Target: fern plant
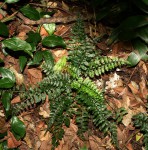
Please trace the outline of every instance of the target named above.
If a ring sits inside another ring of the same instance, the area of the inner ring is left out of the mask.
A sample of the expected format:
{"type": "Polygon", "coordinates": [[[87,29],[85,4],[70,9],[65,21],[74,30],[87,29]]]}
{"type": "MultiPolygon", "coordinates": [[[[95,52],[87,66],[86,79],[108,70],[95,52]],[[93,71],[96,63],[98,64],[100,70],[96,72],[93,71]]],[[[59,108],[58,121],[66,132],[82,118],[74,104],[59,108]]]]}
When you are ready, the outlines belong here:
{"type": "Polygon", "coordinates": [[[87,37],[84,31],[83,23],[79,18],[72,31],[72,35],[71,39],[68,43],[67,49],[69,50],[69,54],[67,58],[65,56],[55,64],[54,63],[53,58],[47,62],[49,63],[44,62],[42,66],[43,72],[45,73],[45,77],[35,88],[31,88],[27,91],[21,94],[22,102],[12,106],[12,110],[13,114],[18,114],[25,109],[29,108],[35,104],[41,103],[45,100],[47,95],[50,102],[50,116],[48,122],[48,130],[53,134],[52,141],[53,147],[58,146],[59,142],[62,138],[64,134],[63,126],[69,126],[71,118],[76,118],[76,123],[79,127],[78,134],[81,135],[88,129],[88,124],[90,119],[92,119],[95,126],[99,128],[106,135],[110,135],[115,146],[118,146],[117,141],[117,135],[116,126],[114,122],[112,117],[113,115],[111,111],[107,110],[105,103],[104,95],[102,91],[99,91],[93,80],[93,77],[98,76],[117,67],[128,64],[125,60],[117,58],[111,58],[104,56],[100,56],[99,52],[96,50],[92,40],[87,37]]]}
{"type": "Polygon", "coordinates": [[[145,149],[148,150],[148,115],[146,114],[140,113],[138,114],[133,117],[134,121],[134,123],[135,127],[141,128],[140,129],[141,131],[144,135],[144,139],[145,149]]]}

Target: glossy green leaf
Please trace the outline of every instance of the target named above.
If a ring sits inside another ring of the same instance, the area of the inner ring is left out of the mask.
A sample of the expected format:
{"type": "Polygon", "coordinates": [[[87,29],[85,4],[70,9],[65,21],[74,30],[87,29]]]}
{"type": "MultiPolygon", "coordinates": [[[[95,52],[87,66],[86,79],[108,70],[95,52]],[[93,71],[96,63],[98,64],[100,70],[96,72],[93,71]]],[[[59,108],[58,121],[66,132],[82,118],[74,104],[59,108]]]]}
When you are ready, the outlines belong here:
{"type": "Polygon", "coordinates": [[[15,82],[15,77],[13,73],[11,73],[13,72],[8,69],[1,67],[0,68],[0,73],[2,77],[1,79],[0,77],[0,88],[10,88],[14,86],[15,82]]]}
{"type": "Polygon", "coordinates": [[[0,35],[3,36],[9,36],[9,31],[7,27],[4,23],[0,22],[0,35]]]}
{"type": "Polygon", "coordinates": [[[137,31],[137,36],[141,38],[142,40],[148,44],[148,26],[145,26],[141,28],[137,31]]]}
{"type": "Polygon", "coordinates": [[[46,50],[42,52],[44,60],[45,60],[46,64],[50,64],[52,67],[54,64],[54,59],[52,53],[48,50],[46,50]]]}
{"type": "Polygon", "coordinates": [[[41,41],[41,37],[39,33],[36,33],[32,31],[31,30],[28,34],[28,37],[26,41],[29,43],[34,43],[35,45],[39,42],[41,41]]]}
{"type": "Polygon", "coordinates": [[[39,20],[40,19],[40,15],[38,11],[34,8],[29,5],[27,5],[20,9],[20,10],[25,16],[32,20],[39,20]]]}
{"type": "Polygon", "coordinates": [[[66,46],[66,45],[62,37],[54,35],[49,36],[45,37],[42,41],[43,46],[46,46],[52,48],[57,47],[61,47],[65,48],[66,46]]]}
{"type": "Polygon", "coordinates": [[[128,41],[133,39],[137,37],[137,32],[136,32],[133,30],[129,30],[127,31],[121,31],[118,36],[118,39],[124,41],[128,41]]]}
{"type": "Polygon", "coordinates": [[[10,106],[11,106],[12,93],[10,92],[5,91],[2,95],[2,103],[4,107],[5,111],[5,115],[7,119],[11,114],[10,106]]]}
{"type": "Polygon", "coordinates": [[[20,56],[19,59],[19,64],[21,72],[23,72],[24,69],[27,63],[27,57],[25,56],[20,56]]]}
{"type": "Polygon", "coordinates": [[[48,24],[43,24],[43,25],[45,29],[48,33],[50,35],[52,35],[55,31],[56,27],[55,23],[52,23],[48,24]]]}
{"type": "Polygon", "coordinates": [[[33,60],[29,61],[28,64],[29,65],[40,65],[41,62],[43,58],[42,51],[39,51],[35,53],[33,57],[33,60]]]}
{"type": "Polygon", "coordinates": [[[6,3],[15,3],[19,1],[20,0],[5,0],[6,3]]]}
{"type": "Polygon", "coordinates": [[[142,60],[147,61],[148,59],[148,54],[147,56],[148,49],[147,45],[141,41],[140,40],[136,40],[133,42],[133,46],[135,50],[135,51],[130,54],[127,60],[128,61],[130,66],[134,66],[138,64],[140,60],[142,60]]]}
{"type": "Polygon", "coordinates": [[[14,51],[23,51],[28,54],[32,57],[33,55],[31,51],[32,51],[32,48],[30,44],[25,41],[22,40],[16,37],[12,37],[14,38],[7,39],[2,42],[4,46],[5,47],[10,49],[14,51]]]}
{"type": "Polygon", "coordinates": [[[118,28],[120,30],[124,30],[127,29],[125,30],[135,29],[143,26],[148,25],[148,16],[138,15],[137,16],[133,16],[129,17],[122,22],[118,28]]]}
{"type": "Polygon", "coordinates": [[[137,50],[140,56],[141,60],[147,61],[148,59],[148,55],[147,54],[148,50],[148,46],[143,42],[139,40],[135,40],[132,44],[133,44],[134,49],[137,50]]]}
{"type": "Polygon", "coordinates": [[[143,11],[143,12],[148,13],[148,6],[144,1],[140,0],[133,0],[133,2],[137,7],[143,11]]]}
{"type": "Polygon", "coordinates": [[[18,140],[24,137],[26,133],[26,129],[24,124],[18,117],[14,116],[11,118],[11,129],[14,134],[15,132],[14,136],[17,135],[17,140],[18,140]]]}
{"type": "Polygon", "coordinates": [[[10,109],[10,105],[12,97],[12,93],[6,91],[6,93],[5,91],[2,95],[2,103],[4,107],[5,111],[9,111],[10,109]]]}
{"type": "Polygon", "coordinates": [[[129,62],[129,66],[132,66],[130,67],[135,66],[139,63],[140,60],[140,58],[139,54],[136,54],[135,52],[133,52],[128,56],[127,61],[129,62]]]}

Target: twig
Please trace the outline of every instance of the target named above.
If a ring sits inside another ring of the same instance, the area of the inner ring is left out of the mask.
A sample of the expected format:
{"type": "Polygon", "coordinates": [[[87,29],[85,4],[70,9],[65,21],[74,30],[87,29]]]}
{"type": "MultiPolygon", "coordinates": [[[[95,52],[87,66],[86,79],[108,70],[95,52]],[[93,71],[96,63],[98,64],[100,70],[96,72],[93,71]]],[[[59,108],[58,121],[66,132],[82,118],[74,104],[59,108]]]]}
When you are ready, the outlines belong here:
{"type": "MultiPolygon", "coordinates": [[[[65,17],[58,17],[44,18],[39,19],[41,20],[35,21],[31,20],[22,15],[19,11],[17,15],[17,16],[24,21],[24,24],[29,25],[40,25],[46,23],[64,23],[62,24],[70,23],[76,21],[78,17],[77,15],[65,17]]],[[[88,16],[84,16],[80,17],[84,20],[87,20],[92,18],[92,16],[86,15],[88,16]]]]}
{"type": "Polygon", "coordinates": [[[14,19],[14,16],[19,12],[17,11],[15,12],[11,15],[2,19],[1,22],[6,22],[14,19]]]}

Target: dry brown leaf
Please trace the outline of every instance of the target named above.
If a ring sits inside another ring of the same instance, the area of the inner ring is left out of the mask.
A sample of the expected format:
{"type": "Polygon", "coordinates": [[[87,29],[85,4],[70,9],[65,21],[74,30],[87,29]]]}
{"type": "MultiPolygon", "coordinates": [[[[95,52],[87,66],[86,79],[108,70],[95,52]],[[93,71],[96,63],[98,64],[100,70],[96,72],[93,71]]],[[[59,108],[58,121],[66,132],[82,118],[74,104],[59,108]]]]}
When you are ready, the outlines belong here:
{"type": "Polygon", "coordinates": [[[29,148],[33,148],[33,146],[31,138],[29,133],[27,131],[26,133],[26,137],[25,135],[24,140],[29,148]]]}
{"type": "Polygon", "coordinates": [[[135,115],[135,113],[133,113],[133,111],[129,109],[126,109],[128,113],[128,114],[124,116],[122,122],[126,127],[131,123],[133,115],[135,115]]]}
{"type": "Polygon", "coordinates": [[[50,1],[51,2],[48,2],[47,6],[50,8],[56,8],[58,4],[56,3],[58,2],[54,2],[50,1]]]}
{"type": "Polygon", "coordinates": [[[21,145],[21,141],[17,141],[13,134],[8,130],[8,136],[9,138],[7,140],[7,144],[8,148],[15,148],[21,145]]]}
{"type": "Polygon", "coordinates": [[[93,150],[106,150],[105,146],[102,142],[101,139],[96,136],[90,136],[89,139],[90,148],[93,150]]]}
{"type": "Polygon", "coordinates": [[[65,56],[69,55],[68,54],[67,50],[57,50],[55,51],[55,50],[51,52],[53,53],[55,57],[55,61],[57,62],[61,57],[65,56]]]}
{"type": "Polygon", "coordinates": [[[55,35],[62,36],[64,35],[70,30],[71,26],[67,25],[59,25],[58,27],[57,25],[56,31],[54,33],[55,35]]]}
{"type": "Polygon", "coordinates": [[[132,81],[128,84],[128,85],[131,90],[133,94],[138,94],[139,92],[139,87],[136,82],[132,81]]]}
{"type": "Polygon", "coordinates": [[[11,104],[15,104],[21,102],[20,97],[21,96],[17,96],[15,97],[11,100],[11,104]]]}
{"type": "Polygon", "coordinates": [[[146,85],[146,81],[145,81],[144,77],[141,77],[141,82],[139,84],[141,93],[142,93],[143,98],[145,98],[146,99],[148,95],[148,90],[146,85]]]}
{"type": "MultiPolygon", "coordinates": [[[[46,110],[45,111],[43,107],[40,107],[39,115],[43,116],[43,118],[49,118],[50,115],[49,114],[46,110]]],[[[48,108],[49,110],[49,107],[48,108]]]]}
{"type": "Polygon", "coordinates": [[[39,150],[51,150],[52,146],[51,142],[49,141],[43,141],[42,140],[41,145],[39,150]]]}
{"type": "Polygon", "coordinates": [[[15,68],[11,66],[10,69],[14,74],[16,79],[16,84],[18,85],[22,85],[24,83],[24,79],[23,74],[18,73],[15,69],[15,68]]]}
{"type": "Polygon", "coordinates": [[[39,137],[40,141],[51,141],[51,134],[50,133],[45,131],[45,130],[41,131],[40,132],[39,137]]]}
{"type": "Polygon", "coordinates": [[[134,150],[132,144],[130,143],[129,142],[126,146],[128,150],[134,150]]]}
{"type": "Polygon", "coordinates": [[[47,31],[45,29],[43,25],[42,25],[40,29],[40,34],[43,38],[44,37],[49,35],[47,31]]]}
{"type": "Polygon", "coordinates": [[[32,68],[27,70],[27,74],[29,81],[29,83],[34,85],[41,81],[42,79],[42,75],[41,70],[40,70],[36,68],[32,68]]]}
{"type": "Polygon", "coordinates": [[[69,7],[63,0],[62,2],[62,8],[67,11],[69,11],[69,7]]]}
{"type": "Polygon", "coordinates": [[[22,40],[26,40],[28,36],[27,37],[26,32],[22,31],[16,36],[22,40]]]}

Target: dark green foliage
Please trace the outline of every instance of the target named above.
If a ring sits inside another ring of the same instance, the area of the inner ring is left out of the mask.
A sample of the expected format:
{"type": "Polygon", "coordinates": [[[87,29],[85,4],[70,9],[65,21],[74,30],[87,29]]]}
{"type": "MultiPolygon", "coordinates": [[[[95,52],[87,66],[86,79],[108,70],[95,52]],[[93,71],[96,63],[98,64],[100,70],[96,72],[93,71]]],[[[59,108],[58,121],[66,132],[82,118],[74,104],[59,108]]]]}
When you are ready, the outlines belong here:
{"type": "Polygon", "coordinates": [[[133,117],[134,121],[134,123],[135,127],[141,128],[140,129],[141,131],[144,135],[144,139],[145,149],[148,150],[148,115],[146,114],[140,113],[138,114],[133,117]]]}
{"type": "Polygon", "coordinates": [[[120,123],[122,121],[123,117],[123,116],[127,114],[127,110],[123,107],[122,107],[118,109],[117,109],[115,113],[115,119],[117,123],[120,123]]]}
{"type": "Polygon", "coordinates": [[[101,56],[99,55],[99,51],[96,51],[95,48],[93,41],[87,37],[84,33],[84,28],[82,23],[83,22],[78,20],[78,21],[73,29],[74,35],[68,45],[70,50],[68,60],[73,67],[78,68],[79,68],[80,72],[81,75],[86,77],[88,76],[92,78],[95,76],[98,76],[104,73],[113,69],[121,66],[128,63],[125,60],[117,58],[110,58],[105,56],[101,56]],[[78,34],[79,32],[79,36],[77,36],[78,34]]]}
{"type": "Polygon", "coordinates": [[[18,114],[19,112],[29,108],[38,103],[43,102],[47,95],[50,102],[50,114],[47,125],[48,125],[47,130],[53,134],[52,143],[54,147],[58,146],[59,142],[62,138],[64,134],[63,125],[69,127],[71,118],[76,118],[76,123],[79,128],[78,133],[82,138],[84,132],[88,130],[88,124],[91,118],[95,126],[101,130],[105,135],[108,134],[112,137],[112,142],[117,146],[117,135],[116,126],[113,122],[113,114],[107,109],[102,91],[99,91],[92,78],[95,76],[98,76],[117,67],[119,67],[127,63],[126,61],[121,59],[115,58],[111,58],[104,56],[100,56],[98,51],[96,51],[93,41],[87,37],[84,31],[84,27],[82,21],[78,20],[75,26],[72,31],[73,35],[68,45],[68,49],[70,49],[66,64],[66,59],[64,56],[58,63],[54,64],[52,56],[50,55],[51,60],[45,61],[42,66],[43,71],[45,75],[44,79],[39,83],[37,87],[31,88],[27,91],[21,94],[22,102],[19,104],[14,105],[12,109],[14,114],[18,114]]]}

